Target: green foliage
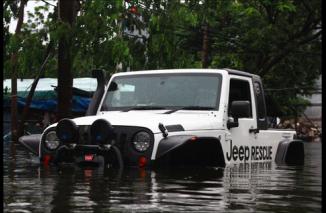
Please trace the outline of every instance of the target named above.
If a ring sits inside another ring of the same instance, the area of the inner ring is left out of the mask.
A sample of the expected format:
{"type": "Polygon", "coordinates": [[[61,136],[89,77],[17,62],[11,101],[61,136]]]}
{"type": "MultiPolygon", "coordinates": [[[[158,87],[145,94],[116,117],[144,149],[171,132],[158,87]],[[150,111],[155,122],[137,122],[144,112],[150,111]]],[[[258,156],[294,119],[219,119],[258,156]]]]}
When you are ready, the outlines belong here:
{"type": "MultiPolygon", "coordinates": [[[[4,44],[3,48],[4,72],[5,79],[10,76],[9,60],[13,50],[19,50],[19,78],[30,78],[36,75],[42,63],[47,43],[51,40],[57,48],[58,38],[63,35],[67,40],[72,42],[73,66],[74,77],[84,77],[90,75],[90,70],[94,68],[102,68],[112,73],[117,71],[117,65],[122,65],[122,71],[133,70],[177,68],[200,68],[203,42],[203,26],[208,24],[208,44],[209,68],[216,68],[228,67],[254,73],[262,76],[266,88],[305,88],[299,94],[310,94],[313,90],[313,82],[321,74],[321,40],[319,36],[321,21],[321,0],[306,1],[302,0],[188,0],[181,1],[139,0],[117,0],[113,1],[101,0],[81,0],[80,8],[76,22],[72,26],[66,25],[57,20],[57,8],[46,16],[43,14],[50,9],[48,5],[35,8],[34,14],[29,14],[22,31],[22,36],[18,38],[9,33],[9,27],[10,18],[17,16],[18,1],[4,1],[4,44]],[[130,11],[132,7],[136,8],[136,12],[130,11]]],[[[288,106],[297,105],[306,105],[296,94],[289,92],[274,92],[272,95],[280,105],[285,116],[292,113],[288,106]]],[[[47,65],[45,77],[57,77],[57,58],[53,57],[47,65]]]]}

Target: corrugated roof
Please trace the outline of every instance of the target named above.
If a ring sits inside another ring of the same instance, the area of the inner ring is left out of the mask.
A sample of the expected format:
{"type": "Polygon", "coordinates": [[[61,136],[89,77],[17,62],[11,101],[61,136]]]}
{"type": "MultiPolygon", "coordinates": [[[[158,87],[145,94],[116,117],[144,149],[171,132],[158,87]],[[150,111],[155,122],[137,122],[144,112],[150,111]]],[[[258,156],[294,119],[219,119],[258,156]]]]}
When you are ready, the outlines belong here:
{"type": "MultiPolygon", "coordinates": [[[[77,78],[73,79],[73,87],[87,91],[95,91],[97,86],[97,80],[94,78],[77,78]]],[[[57,85],[57,78],[43,78],[39,80],[39,81],[36,88],[36,91],[46,91],[53,90],[57,85]]],[[[17,91],[29,91],[34,80],[35,79],[17,79],[17,91]]],[[[7,79],[3,80],[3,89],[7,88],[8,92],[12,91],[11,90],[11,79],[7,79]]]]}

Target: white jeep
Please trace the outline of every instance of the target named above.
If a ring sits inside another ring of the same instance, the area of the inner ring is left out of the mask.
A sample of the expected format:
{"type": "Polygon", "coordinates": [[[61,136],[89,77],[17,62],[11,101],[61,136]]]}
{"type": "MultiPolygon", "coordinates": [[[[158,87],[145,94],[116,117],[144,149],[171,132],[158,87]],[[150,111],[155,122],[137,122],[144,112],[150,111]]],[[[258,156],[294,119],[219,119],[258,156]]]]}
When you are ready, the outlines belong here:
{"type": "Polygon", "coordinates": [[[43,161],[57,164],[66,162],[87,163],[102,163],[106,165],[131,166],[160,166],[164,165],[173,166],[179,165],[224,166],[229,164],[236,163],[276,161],[276,163],[299,164],[304,163],[304,147],[302,141],[295,140],[295,131],[289,130],[269,129],[267,121],[263,87],[259,76],[240,71],[228,69],[184,69],[180,70],[163,70],[128,72],[113,74],[107,84],[104,79],[104,71],[94,70],[92,75],[98,79],[98,86],[87,112],[86,116],[73,119],[64,119],[50,126],[40,135],[22,136],[20,142],[43,161]]]}

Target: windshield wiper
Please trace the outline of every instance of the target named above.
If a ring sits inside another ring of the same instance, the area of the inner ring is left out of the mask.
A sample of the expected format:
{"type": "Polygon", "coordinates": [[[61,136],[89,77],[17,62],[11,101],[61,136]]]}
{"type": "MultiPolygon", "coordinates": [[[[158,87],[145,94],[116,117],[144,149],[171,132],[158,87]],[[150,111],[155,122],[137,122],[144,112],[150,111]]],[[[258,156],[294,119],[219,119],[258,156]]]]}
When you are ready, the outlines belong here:
{"type": "Polygon", "coordinates": [[[166,109],[165,107],[153,106],[134,106],[136,107],[132,107],[122,110],[122,112],[127,112],[131,110],[157,110],[166,109]]]}
{"type": "Polygon", "coordinates": [[[165,114],[170,114],[180,110],[212,110],[216,109],[214,107],[200,106],[184,106],[186,107],[182,107],[171,110],[164,113],[165,114]]]}

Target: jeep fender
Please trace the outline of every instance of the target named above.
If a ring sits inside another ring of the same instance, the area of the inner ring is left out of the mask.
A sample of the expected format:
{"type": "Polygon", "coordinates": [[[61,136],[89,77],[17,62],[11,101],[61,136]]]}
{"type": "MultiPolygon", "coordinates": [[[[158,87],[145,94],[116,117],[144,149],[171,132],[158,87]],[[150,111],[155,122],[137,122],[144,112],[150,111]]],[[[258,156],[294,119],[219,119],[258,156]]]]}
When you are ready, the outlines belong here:
{"type": "Polygon", "coordinates": [[[303,165],[304,163],[304,145],[303,141],[299,140],[284,140],[279,143],[276,154],[275,161],[278,164],[299,165],[303,165]]]}
{"type": "Polygon", "coordinates": [[[212,137],[197,137],[193,135],[180,135],[178,136],[172,136],[162,139],[159,144],[156,155],[156,163],[161,164],[169,164],[192,165],[215,166],[225,166],[224,156],[220,141],[216,138],[212,137]]]}
{"type": "Polygon", "coordinates": [[[41,140],[41,134],[32,134],[34,135],[29,135],[23,136],[19,138],[19,143],[29,151],[37,156],[39,155],[39,144],[41,140]]]}
{"type": "Polygon", "coordinates": [[[156,159],[160,158],[169,152],[181,146],[196,136],[190,135],[182,135],[180,136],[172,136],[162,139],[159,144],[156,155],[156,159]]]}

